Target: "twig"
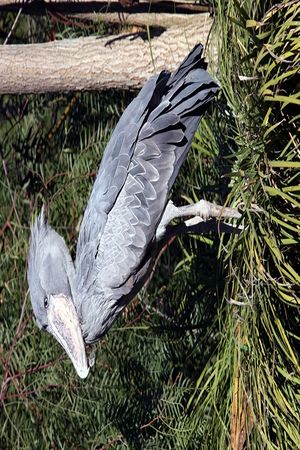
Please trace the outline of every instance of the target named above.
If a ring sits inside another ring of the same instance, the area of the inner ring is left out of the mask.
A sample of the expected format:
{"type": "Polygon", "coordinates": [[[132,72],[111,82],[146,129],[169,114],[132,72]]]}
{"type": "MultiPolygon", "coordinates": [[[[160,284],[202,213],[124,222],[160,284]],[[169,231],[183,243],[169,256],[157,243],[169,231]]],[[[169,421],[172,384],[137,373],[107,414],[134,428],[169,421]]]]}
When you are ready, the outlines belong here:
{"type": "Polygon", "coordinates": [[[159,415],[155,417],[147,423],[141,426],[140,429],[142,429],[146,428],[150,426],[155,422],[156,422],[156,421],[161,419],[161,415],[159,415]]]}
{"type": "Polygon", "coordinates": [[[24,399],[30,396],[30,395],[37,394],[44,391],[49,389],[50,388],[65,388],[65,385],[61,384],[50,384],[42,388],[35,389],[22,391],[20,394],[11,394],[6,397],[6,399],[11,400],[15,399],[20,397],[20,396],[24,398],[24,399]]]}
{"type": "MultiPolygon", "coordinates": [[[[2,382],[0,394],[0,402],[3,402],[8,386],[11,380],[13,382],[16,389],[18,392],[18,386],[15,385],[14,381],[15,379],[13,375],[11,375],[9,366],[9,362],[11,358],[13,350],[14,349],[18,339],[20,337],[21,327],[25,310],[28,295],[24,295],[24,299],[22,304],[20,316],[18,324],[8,355],[7,359],[5,359],[4,363],[5,367],[5,371],[4,376],[2,382]]],[[[22,331],[23,332],[25,328],[23,328],[22,331]]]]}
{"type": "Polygon", "coordinates": [[[15,28],[19,18],[22,11],[22,7],[21,7],[18,12],[13,24],[3,44],[4,45],[6,45],[12,33],[15,28]]]}
{"type": "Polygon", "coordinates": [[[6,229],[6,228],[10,228],[11,226],[10,222],[12,215],[14,211],[14,205],[13,205],[10,210],[7,218],[4,225],[0,231],[0,238],[3,235],[6,229]]]}
{"type": "Polygon", "coordinates": [[[21,222],[17,211],[16,208],[15,202],[15,198],[13,195],[11,187],[9,180],[8,174],[6,166],[4,159],[2,159],[2,162],[4,171],[10,194],[14,210],[19,226],[21,226],[21,222]]]}
{"type": "Polygon", "coordinates": [[[128,322],[125,324],[125,328],[130,326],[139,321],[143,315],[146,309],[146,307],[144,304],[144,308],[141,313],[136,316],[133,320],[128,322]]]}

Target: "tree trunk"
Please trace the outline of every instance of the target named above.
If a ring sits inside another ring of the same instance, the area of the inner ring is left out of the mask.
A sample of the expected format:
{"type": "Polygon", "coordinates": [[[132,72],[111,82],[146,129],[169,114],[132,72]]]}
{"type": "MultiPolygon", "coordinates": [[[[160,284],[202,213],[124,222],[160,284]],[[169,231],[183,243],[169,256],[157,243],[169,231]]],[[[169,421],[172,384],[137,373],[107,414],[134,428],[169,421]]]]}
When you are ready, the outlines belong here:
{"type": "Polygon", "coordinates": [[[0,46],[0,94],[39,93],[78,90],[101,90],[110,88],[123,89],[136,89],[141,87],[150,76],[163,70],[174,70],[197,42],[206,43],[212,24],[212,20],[207,13],[197,17],[197,23],[193,20],[183,28],[173,27],[161,32],[149,41],[146,33],[124,34],[102,38],[90,37],[63,40],[40,44],[10,45],[0,46]]]}
{"type": "MultiPolygon", "coordinates": [[[[203,14],[187,14],[155,13],[151,12],[147,13],[129,13],[125,12],[121,14],[119,13],[108,13],[96,12],[90,13],[87,12],[83,13],[66,13],[64,17],[67,24],[68,18],[101,22],[102,21],[106,23],[134,26],[141,27],[153,27],[160,28],[181,27],[179,28],[190,26],[193,22],[195,27],[199,29],[199,23],[201,27],[203,14]]],[[[61,15],[56,18],[62,19],[61,15]]]]}

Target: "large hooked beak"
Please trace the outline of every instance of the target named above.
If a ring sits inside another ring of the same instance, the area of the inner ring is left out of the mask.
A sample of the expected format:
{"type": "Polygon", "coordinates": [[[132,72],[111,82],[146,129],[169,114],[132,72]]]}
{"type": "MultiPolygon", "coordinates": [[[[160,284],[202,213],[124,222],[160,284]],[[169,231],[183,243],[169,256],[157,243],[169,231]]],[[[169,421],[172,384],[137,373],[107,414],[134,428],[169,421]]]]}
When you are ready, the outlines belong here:
{"type": "Polygon", "coordinates": [[[47,310],[48,324],[47,330],[55,337],[65,350],[70,358],[75,368],[77,373],[80,378],[86,378],[89,372],[85,348],[78,316],[74,305],[70,298],[62,294],[50,295],[49,301],[49,305],[47,310]]]}

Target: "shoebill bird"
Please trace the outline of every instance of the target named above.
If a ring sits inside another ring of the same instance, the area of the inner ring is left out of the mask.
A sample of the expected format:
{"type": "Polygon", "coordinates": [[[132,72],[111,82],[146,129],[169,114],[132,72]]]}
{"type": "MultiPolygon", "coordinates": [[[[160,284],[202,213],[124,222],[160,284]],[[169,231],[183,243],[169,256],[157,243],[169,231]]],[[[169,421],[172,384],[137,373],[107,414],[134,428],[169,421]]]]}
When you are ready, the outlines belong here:
{"type": "Polygon", "coordinates": [[[180,168],[186,157],[201,117],[218,90],[218,86],[206,71],[207,66],[201,56],[203,48],[199,44],[190,53],[175,72],[171,73],[165,71],[149,79],[138,95],[128,106],[117,125],[107,146],[82,220],[74,264],[63,238],[47,224],[43,208],[32,229],[28,270],[28,280],[33,310],[39,327],[51,333],[63,347],[71,359],[79,376],[85,378],[90,370],[84,345],[95,343],[107,332],[123,309],[144,285],[160,252],[172,233],[184,232],[195,226],[195,220],[200,223],[214,217],[239,217],[239,213],[234,209],[218,206],[203,200],[196,204],[179,207],[168,201],[168,195],[180,168]],[[173,218],[194,217],[177,228],[169,225],[173,218]]]}

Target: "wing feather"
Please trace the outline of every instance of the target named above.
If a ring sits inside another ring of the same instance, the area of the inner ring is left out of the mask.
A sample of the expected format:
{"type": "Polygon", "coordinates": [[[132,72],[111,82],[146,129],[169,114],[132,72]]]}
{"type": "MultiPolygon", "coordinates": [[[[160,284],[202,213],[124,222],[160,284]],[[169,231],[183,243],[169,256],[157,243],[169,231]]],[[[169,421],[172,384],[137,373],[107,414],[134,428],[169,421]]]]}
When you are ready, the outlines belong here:
{"type": "Polygon", "coordinates": [[[173,74],[164,73],[149,80],[138,96],[129,106],[119,122],[105,151],[81,227],[77,250],[76,267],[79,278],[79,290],[88,290],[88,295],[109,291],[114,302],[127,303],[121,297],[128,294],[129,289],[127,285],[122,292],[122,287],[140,268],[149,246],[154,240],[155,232],[167,202],[169,192],[188,151],[202,114],[219,88],[205,70],[206,66],[201,58],[202,46],[197,46],[173,74]],[[117,292],[118,298],[114,298],[113,291],[117,292]]]}

